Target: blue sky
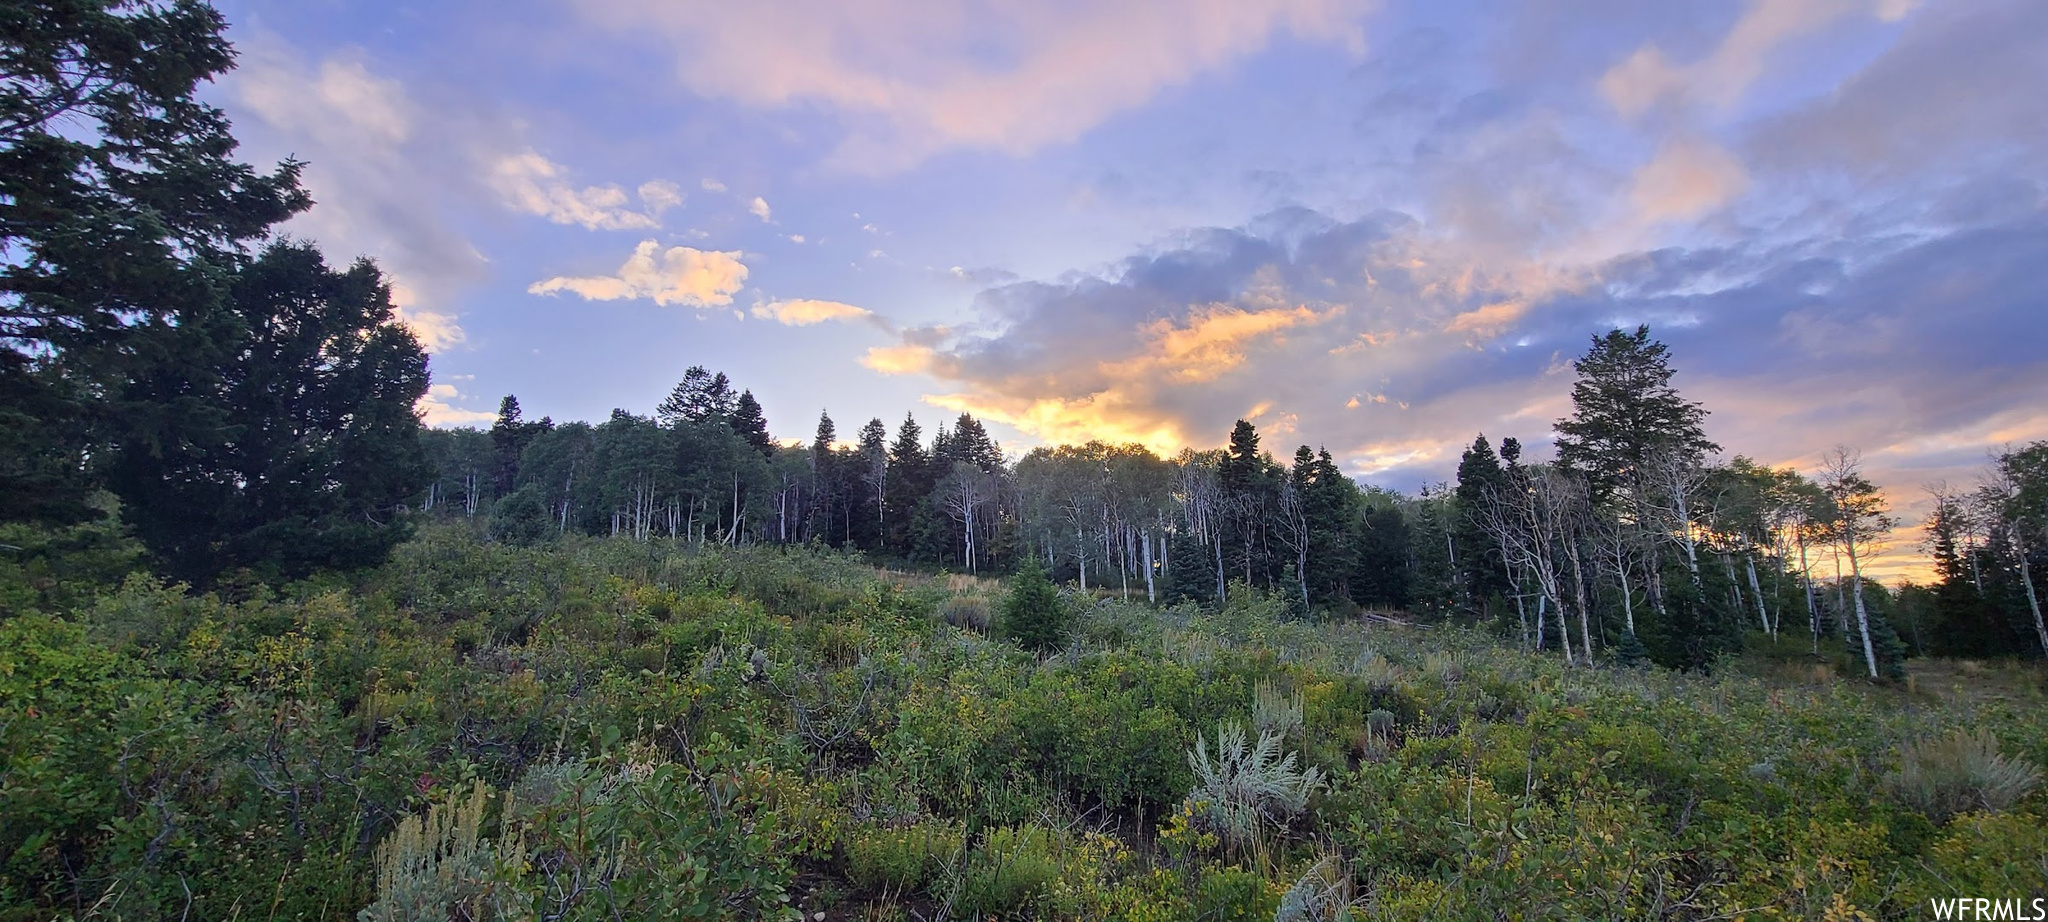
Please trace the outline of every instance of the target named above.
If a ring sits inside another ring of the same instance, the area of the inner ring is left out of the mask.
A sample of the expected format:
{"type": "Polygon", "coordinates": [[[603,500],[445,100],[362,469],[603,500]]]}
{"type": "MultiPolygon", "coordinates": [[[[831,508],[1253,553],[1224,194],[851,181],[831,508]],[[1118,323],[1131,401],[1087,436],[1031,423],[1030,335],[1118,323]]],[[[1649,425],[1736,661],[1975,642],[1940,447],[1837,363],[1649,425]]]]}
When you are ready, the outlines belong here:
{"type": "Polygon", "coordinates": [[[973,411],[1012,449],[1094,437],[1142,440],[1162,451],[1218,445],[1239,415],[1258,421],[1277,455],[1300,442],[1327,445],[1361,480],[1406,489],[1447,477],[1475,431],[1545,445],[1551,421],[1568,410],[1569,362],[1597,331],[1645,321],[1672,346],[1684,391],[1708,405],[1712,438],[1764,462],[1808,466],[1836,444],[1855,447],[1908,511],[1930,479],[1966,481],[1991,445],[2047,437],[2048,258],[2048,5],[2024,0],[1761,0],[1675,4],[1576,0],[1540,4],[1345,0],[914,2],[579,0],[362,4],[331,0],[223,1],[242,66],[212,90],[257,163],[297,155],[320,205],[289,227],[339,259],[368,254],[397,279],[406,316],[434,352],[430,423],[484,422],[502,394],[517,393],[530,416],[601,419],[615,406],[648,413],[690,364],[720,368],[760,397],[777,436],[807,437],[823,409],[848,433],[869,417],[930,423],[973,411]]]}

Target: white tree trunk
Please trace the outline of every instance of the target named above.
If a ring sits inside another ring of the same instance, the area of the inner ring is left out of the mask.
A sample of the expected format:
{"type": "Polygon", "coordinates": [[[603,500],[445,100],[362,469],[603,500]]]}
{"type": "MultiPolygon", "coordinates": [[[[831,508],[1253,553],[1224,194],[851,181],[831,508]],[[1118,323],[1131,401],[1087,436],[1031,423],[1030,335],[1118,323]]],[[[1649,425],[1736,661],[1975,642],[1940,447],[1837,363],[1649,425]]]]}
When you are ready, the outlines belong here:
{"type": "Polygon", "coordinates": [[[1143,564],[1145,572],[1146,591],[1148,604],[1157,604],[1152,538],[1149,529],[1143,532],[1140,536],[1143,548],[1143,564]]]}
{"type": "Polygon", "coordinates": [[[1775,640],[1777,635],[1767,610],[1757,573],[1753,551],[1746,556],[1747,575],[1752,594],[1756,601],[1757,610],[1765,632],[1775,640]]]}
{"type": "Polygon", "coordinates": [[[2048,654],[2048,622],[2044,622],[2043,612],[2031,576],[2026,547],[2023,541],[2018,521],[2014,521],[2010,527],[2011,539],[2018,562],[2022,581],[2044,654],[2048,654]]]}
{"type": "Polygon", "coordinates": [[[1863,583],[1860,573],[1860,564],[1857,546],[1857,536],[1852,532],[1845,537],[1844,543],[1851,565],[1853,592],[1856,617],[1862,640],[1862,645],[1870,677],[1874,679],[1879,676],[1870,629],[1868,614],[1863,593],[1863,583]]]}

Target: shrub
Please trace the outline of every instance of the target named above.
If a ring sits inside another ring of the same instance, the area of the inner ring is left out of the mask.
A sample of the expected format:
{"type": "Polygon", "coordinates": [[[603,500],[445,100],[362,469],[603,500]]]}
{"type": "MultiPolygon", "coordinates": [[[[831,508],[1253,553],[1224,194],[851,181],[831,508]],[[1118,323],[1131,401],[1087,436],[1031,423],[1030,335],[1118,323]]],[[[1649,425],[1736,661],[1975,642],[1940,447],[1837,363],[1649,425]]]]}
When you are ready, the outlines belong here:
{"type": "Polygon", "coordinates": [[[990,600],[981,594],[963,594],[951,596],[939,606],[940,619],[952,626],[985,634],[991,626],[992,614],[990,600]]]}
{"type": "Polygon", "coordinates": [[[855,832],[846,845],[849,875],[855,884],[868,889],[885,889],[900,893],[911,891],[936,878],[939,872],[961,852],[964,840],[963,829],[959,824],[936,820],[927,820],[903,827],[874,827],[855,832]]]}
{"type": "Polygon", "coordinates": [[[431,806],[426,816],[408,815],[377,848],[378,897],[360,913],[361,922],[395,922],[433,918],[488,920],[532,918],[532,900],[516,886],[516,876],[527,861],[521,841],[493,843],[482,839],[482,828],[491,793],[483,781],[477,781],[467,796],[453,796],[431,806]]]}
{"type": "Polygon", "coordinates": [[[1980,809],[1994,812],[2007,809],[2042,783],[2040,770],[2022,758],[2000,755],[1997,738],[1987,731],[1973,733],[1957,730],[1938,740],[1909,743],[1902,747],[1900,771],[1885,777],[1885,786],[1901,803],[1940,823],[1959,813],[1980,809]]]}
{"type": "Polygon", "coordinates": [[[1282,896],[1273,917],[1275,922],[1332,922],[1350,919],[1353,905],[1350,880],[1339,858],[1327,856],[1321,859],[1297,880],[1282,896]]]}
{"type": "Polygon", "coordinates": [[[1206,869],[1197,884],[1194,903],[1195,918],[1220,922],[1265,922],[1272,919],[1278,907],[1278,901],[1269,893],[1266,880],[1258,874],[1234,866],[1206,869]]]}
{"type": "Polygon", "coordinates": [[[1063,871],[1060,843],[1052,831],[1036,824],[1019,827],[1002,827],[990,830],[980,848],[976,849],[967,864],[960,886],[958,905],[964,912],[985,914],[1028,907],[1041,902],[1063,871]]]}
{"type": "Polygon", "coordinates": [[[1068,618],[1066,607],[1034,556],[1027,556],[1023,566],[1015,577],[1002,609],[1002,628],[1004,635],[1029,649],[1041,651],[1059,646],[1064,640],[1068,618]]]}
{"type": "Polygon", "coordinates": [[[1255,745],[1250,744],[1242,725],[1226,722],[1219,727],[1215,758],[1210,757],[1206,738],[1199,738],[1197,748],[1188,758],[1198,781],[1187,799],[1204,824],[1228,846],[1238,850],[1254,844],[1266,824],[1286,825],[1306,810],[1308,797],[1324,783],[1319,768],[1297,769],[1297,753],[1280,754],[1281,738],[1263,733],[1255,745]]]}
{"type": "Polygon", "coordinates": [[[1284,737],[1302,731],[1304,703],[1302,694],[1297,690],[1292,696],[1285,695],[1273,683],[1260,681],[1255,688],[1252,715],[1253,730],[1262,736],[1270,734],[1284,737]]]}
{"type": "Polygon", "coordinates": [[[536,493],[529,488],[522,488],[502,497],[494,504],[489,523],[491,536],[496,540],[520,546],[530,546],[543,542],[553,530],[547,511],[536,493]]]}

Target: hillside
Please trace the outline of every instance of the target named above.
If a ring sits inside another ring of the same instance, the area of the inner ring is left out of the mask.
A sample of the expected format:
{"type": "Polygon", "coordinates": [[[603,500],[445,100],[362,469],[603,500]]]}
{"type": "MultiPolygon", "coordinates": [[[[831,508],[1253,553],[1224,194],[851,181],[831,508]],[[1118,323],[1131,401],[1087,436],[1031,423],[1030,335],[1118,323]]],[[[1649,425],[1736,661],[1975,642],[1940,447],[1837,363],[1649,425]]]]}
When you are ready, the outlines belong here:
{"type": "Polygon", "coordinates": [[[1276,919],[1365,918],[1924,918],[1929,898],[2048,896],[2048,801],[2033,767],[2048,763],[2048,687],[2040,667],[1916,659],[1905,687],[1866,684],[1845,654],[1762,648],[1709,674],[1570,667],[1458,627],[1294,621],[1278,599],[1240,587],[1223,606],[1156,608],[1062,589],[1048,608],[1013,610],[996,582],[879,571],[850,555],[790,548],[706,548],[573,537],[532,549],[483,542],[458,527],[432,526],[363,576],[192,595],[139,576],[66,610],[0,619],[0,918],[737,918],[1276,919]],[[1058,627],[1060,642],[1039,655],[1001,638],[1031,618],[1058,627]]]}

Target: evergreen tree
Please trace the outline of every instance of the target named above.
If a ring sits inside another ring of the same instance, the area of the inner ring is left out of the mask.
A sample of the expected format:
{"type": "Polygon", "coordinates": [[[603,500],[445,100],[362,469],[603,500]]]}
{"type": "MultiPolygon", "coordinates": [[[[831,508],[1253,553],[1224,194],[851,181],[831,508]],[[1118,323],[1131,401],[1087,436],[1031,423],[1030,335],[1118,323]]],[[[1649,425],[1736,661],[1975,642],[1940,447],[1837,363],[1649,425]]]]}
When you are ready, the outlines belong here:
{"type": "Polygon", "coordinates": [[[212,409],[188,400],[134,407],[121,399],[131,381],[176,379],[190,357],[163,348],[180,326],[220,311],[234,272],[247,258],[244,247],[312,202],[298,183],[300,164],[289,160],[267,175],[230,160],[236,146],[223,112],[196,99],[196,88],[234,66],[222,15],[199,0],[144,4],[119,0],[71,0],[55,4],[11,4],[0,18],[0,236],[0,402],[0,520],[33,520],[59,524],[99,517],[87,498],[95,487],[96,464],[111,443],[147,441],[205,425],[212,409]]]}
{"type": "Polygon", "coordinates": [[[888,524],[886,545],[892,553],[907,558],[911,556],[916,543],[914,525],[918,512],[935,483],[931,461],[922,442],[922,431],[912,415],[907,414],[888,450],[889,479],[884,492],[885,518],[888,524]]]}
{"type": "Polygon", "coordinates": [[[772,456],[774,449],[774,444],[768,430],[761,406],[750,390],[742,391],[736,402],[730,421],[732,429],[748,444],[764,457],[772,456]]]}
{"type": "Polygon", "coordinates": [[[1702,433],[1706,411],[1698,403],[1686,401],[1670,383],[1675,372],[1669,367],[1668,346],[1649,338],[1648,326],[1640,326],[1631,334],[1617,329],[1595,339],[1588,353],[1573,363],[1579,377],[1573,388],[1574,415],[1556,422],[1559,464],[1586,475],[1597,503],[1629,484],[1657,453],[1665,452],[1696,460],[1720,449],[1702,433]]]}
{"type": "Polygon", "coordinates": [[[1259,434],[1250,422],[1240,419],[1234,425],[1229,444],[1218,468],[1218,480],[1229,528],[1224,546],[1225,568],[1232,578],[1240,578],[1253,585],[1263,584],[1269,587],[1273,584],[1272,560],[1267,547],[1269,516],[1277,507],[1277,478],[1259,448],[1259,434]]]}
{"type": "Polygon", "coordinates": [[[1462,455],[1457,471],[1456,501],[1457,513],[1453,536],[1459,582],[1471,602],[1481,606],[1490,598],[1512,592],[1500,547],[1487,535],[1481,521],[1489,499],[1508,489],[1506,470],[1487,439],[1482,433],[1462,455]]]}
{"type": "Polygon", "coordinates": [[[553,427],[552,420],[545,417],[537,423],[528,423],[523,420],[522,411],[516,396],[508,395],[501,400],[498,414],[490,433],[496,456],[493,480],[497,495],[508,494],[514,489],[519,478],[520,461],[526,447],[535,438],[553,427]]]}
{"type": "Polygon", "coordinates": [[[843,540],[843,496],[839,488],[840,463],[833,445],[836,440],[836,426],[827,413],[822,411],[810,452],[812,480],[809,529],[807,536],[824,540],[836,546],[843,540]]]}
{"type": "Polygon", "coordinates": [[[661,425],[671,427],[686,422],[731,421],[737,409],[736,399],[727,376],[721,372],[714,374],[703,366],[690,366],[682,379],[657,408],[655,417],[661,425]]]}
{"type": "Polygon", "coordinates": [[[888,474],[887,428],[879,418],[873,418],[860,429],[855,457],[857,461],[849,484],[857,490],[857,500],[852,506],[855,523],[853,529],[856,546],[869,551],[880,550],[886,533],[885,503],[888,474]]]}
{"type": "Polygon", "coordinates": [[[1002,605],[999,624],[1004,636],[1031,650],[1040,651],[1057,648],[1064,643],[1068,619],[1067,609],[1057,590],[1046,576],[1035,553],[1027,553],[1022,566],[1011,580],[1011,587],[1002,605]]]}
{"type": "Polygon", "coordinates": [[[235,278],[223,310],[185,316],[179,326],[159,332],[165,354],[178,357],[126,385],[121,397],[129,406],[168,408],[161,427],[137,421],[116,445],[108,479],[137,535],[169,574],[200,583],[228,569],[247,567],[276,578],[296,578],[320,569],[372,566],[410,532],[399,511],[433,480],[420,445],[420,423],[412,407],[428,387],[426,356],[408,331],[393,320],[388,285],[366,259],[343,273],[328,268],[317,251],[302,243],[273,244],[235,278]]]}
{"type": "Polygon", "coordinates": [[[1408,563],[1411,554],[1409,526],[1399,509],[1389,501],[1374,501],[1358,520],[1355,542],[1358,548],[1351,584],[1353,597],[1360,605],[1405,608],[1410,604],[1409,590],[1410,578],[1408,563]]]}

